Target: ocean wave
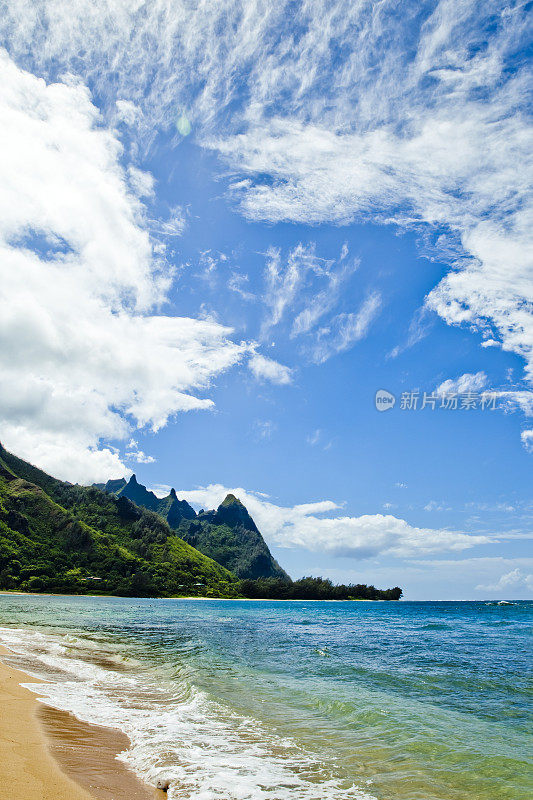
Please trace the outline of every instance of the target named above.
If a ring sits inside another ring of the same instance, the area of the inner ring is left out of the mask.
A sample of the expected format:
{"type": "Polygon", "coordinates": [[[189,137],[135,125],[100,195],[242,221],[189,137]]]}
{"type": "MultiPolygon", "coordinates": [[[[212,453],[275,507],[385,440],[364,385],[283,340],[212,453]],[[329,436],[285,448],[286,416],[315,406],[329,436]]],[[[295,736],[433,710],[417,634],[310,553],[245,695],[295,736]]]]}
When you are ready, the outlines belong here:
{"type": "Polygon", "coordinates": [[[168,784],[169,800],[223,800],[376,800],[365,791],[331,774],[331,770],[291,739],[280,739],[256,720],[238,714],[214,700],[182,675],[178,680],[155,674],[153,669],[142,670],[139,662],[120,653],[120,645],[70,635],[66,637],[29,629],[0,628],[0,640],[12,653],[11,660],[36,679],[48,682],[28,685],[47,704],[73,714],[84,722],[120,729],[130,740],[131,746],[118,757],[146,783],[156,785],[159,779],[168,784]]]}

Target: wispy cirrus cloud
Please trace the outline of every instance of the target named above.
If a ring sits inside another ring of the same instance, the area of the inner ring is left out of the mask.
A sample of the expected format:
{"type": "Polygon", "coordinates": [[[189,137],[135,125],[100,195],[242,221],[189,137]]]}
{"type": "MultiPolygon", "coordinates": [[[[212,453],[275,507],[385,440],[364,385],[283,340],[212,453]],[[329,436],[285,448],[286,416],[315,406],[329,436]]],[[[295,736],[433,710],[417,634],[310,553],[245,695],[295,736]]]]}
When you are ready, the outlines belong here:
{"type": "Polygon", "coordinates": [[[533,416],[533,390],[512,388],[511,389],[491,388],[487,387],[488,378],[485,372],[479,371],[475,373],[465,373],[454,379],[448,379],[437,386],[436,390],[437,395],[469,393],[482,394],[487,400],[493,396],[502,410],[509,412],[519,410],[527,416],[533,416]]]}
{"type": "Polygon", "coordinates": [[[267,312],[262,324],[261,334],[263,339],[284,322],[290,338],[301,342],[300,350],[313,363],[323,363],[332,356],[348,349],[363,338],[381,306],[381,298],[377,292],[370,293],[357,311],[337,313],[342,292],[359,265],[358,259],[348,258],[348,247],[344,244],[337,260],[318,257],[314,241],[305,245],[300,243],[284,256],[279,248],[272,248],[266,253],[265,288],[263,299],[267,312]]]}
{"type": "Polygon", "coordinates": [[[315,343],[311,347],[312,360],[318,364],[324,363],[333,355],[347,351],[357,342],[364,338],[367,334],[371,325],[377,317],[382,304],[381,295],[377,292],[371,292],[356,312],[342,313],[334,317],[328,325],[318,330],[315,343]]]}
{"type": "MultiPolygon", "coordinates": [[[[92,295],[73,337],[53,296],[39,318],[53,340],[51,317],[67,350],[77,347],[91,379],[80,377],[95,420],[81,446],[88,452],[98,451],[98,436],[122,435],[123,427],[113,409],[124,407],[135,421],[164,420],[179,407],[205,407],[209,404],[192,393],[244,355],[227,330],[207,320],[179,322],[150,314],[164,299],[168,280],[154,262],[139,195],[151,192],[148,178],[132,171],[127,189],[115,126],[128,126],[131,159],[146,151],[162,127],[178,139],[188,133],[232,167],[232,198],[245,216],[253,220],[345,224],[358,221],[429,228],[439,233],[436,250],[452,267],[428,295],[427,305],[451,325],[465,325],[480,331],[486,345],[497,345],[524,358],[527,378],[533,377],[533,275],[530,258],[533,225],[531,131],[527,109],[529,77],[522,56],[528,41],[526,5],[439,0],[408,5],[400,17],[395,3],[307,2],[190,4],[180,0],[159,0],[151,5],[104,0],[75,0],[66,7],[51,0],[38,0],[30,5],[4,0],[0,33],[14,63],[49,81],[25,78],[35,108],[25,107],[19,77],[13,71],[5,97],[26,125],[26,135],[49,136],[40,162],[32,163],[32,145],[26,148],[38,193],[13,230],[23,245],[28,228],[53,243],[50,269],[71,309],[73,293],[66,295],[63,264],[78,264],[67,274],[77,298],[98,282],[102,292],[92,295]],[[111,373],[98,330],[110,332],[118,355],[112,394],[103,393],[99,362],[111,373]],[[98,235],[90,242],[73,220],[73,210],[98,235]],[[178,375],[170,373],[169,347],[180,351],[178,375]],[[38,182],[55,188],[46,199],[51,207],[45,212],[38,182]],[[99,97],[102,117],[92,105],[86,85],[99,97]],[[147,351],[132,352],[131,341],[146,341],[147,351]],[[91,166],[83,159],[83,149],[96,155],[91,166]],[[155,379],[146,360],[167,377],[155,379]],[[287,17],[294,22],[288,47],[287,17]],[[95,350],[87,351],[86,338],[94,338],[95,350]],[[63,159],[52,159],[52,142],[63,159]],[[157,408],[149,389],[157,385],[157,408]]],[[[321,334],[312,353],[318,363],[361,337],[365,319],[378,312],[376,296],[370,295],[359,309],[345,309],[332,320],[317,319],[311,303],[295,328],[321,334]]],[[[30,250],[9,240],[4,264],[41,288],[30,250]]],[[[54,407],[64,376],[59,370],[60,348],[56,343],[38,357],[58,371],[47,386],[41,409],[54,407]]],[[[6,159],[4,184],[29,199],[28,167],[18,158],[17,187],[6,159]]],[[[271,316],[282,320],[300,278],[290,273],[271,316]]],[[[6,201],[7,221],[21,205],[6,201]]],[[[37,381],[27,402],[43,387],[37,381]]]]}
{"type": "Polygon", "coordinates": [[[441,383],[436,389],[436,394],[462,393],[467,392],[479,392],[487,385],[487,375],[482,370],[475,373],[465,373],[455,379],[449,379],[441,383]]]}
{"type": "Polygon", "coordinates": [[[335,305],[342,280],[354,271],[355,265],[351,270],[343,265],[340,270],[336,268],[334,260],[322,258],[317,255],[315,242],[311,242],[305,245],[300,243],[284,256],[279,248],[270,248],[266,254],[264,303],[268,310],[262,325],[262,338],[267,337],[271,330],[282,322],[286,316],[290,316],[291,337],[297,336],[308,331],[335,305]],[[324,282],[324,288],[313,291],[312,285],[324,282]]]}
{"type": "Polygon", "coordinates": [[[190,119],[197,142],[218,152],[238,174],[232,191],[244,215],[257,220],[344,224],[356,220],[431,227],[441,233],[435,250],[454,267],[429,294],[427,304],[449,324],[475,326],[488,340],[524,357],[531,378],[533,348],[531,241],[532,196],[531,129],[527,113],[528,75],[522,53],[527,43],[526,7],[519,3],[430,1],[409,5],[399,18],[394,0],[375,4],[321,1],[290,5],[291,45],[287,47],[288,2],[248,3],[245,9],[238,0],[195,7],[181,1],[160,0],[150,6],[76,0],[64,16],[50,0],[34,2],[31,14],[15,0],[7,1],[0,29],[12,54],[39,74],[54,76],[61,70],[76,73],[96,88],[110,115],[119,112],[135,127],[140,146],[147,147],[160,127],[177,131],[184,114],[190,119]],[[105,80],[112,67],[114,82],[105,80]]]}

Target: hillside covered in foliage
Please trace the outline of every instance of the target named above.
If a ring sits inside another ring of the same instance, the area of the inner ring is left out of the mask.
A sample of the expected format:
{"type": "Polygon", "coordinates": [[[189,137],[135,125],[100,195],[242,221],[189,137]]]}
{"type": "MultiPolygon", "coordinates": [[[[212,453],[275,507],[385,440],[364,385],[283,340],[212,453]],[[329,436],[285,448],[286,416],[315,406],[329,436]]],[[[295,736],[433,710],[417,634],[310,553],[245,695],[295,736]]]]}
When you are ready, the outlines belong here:
{"type": "Polygon", "coordinates": [[[125,479],[112,480],[96,486],[118,497],[124,497],[161,515],[172,529],[185,541],[232,572],[241,579],[276,579],[286,583],[291,581],[289,577],[272,556],[268,547],[254,521],[241,501],[230,493],[216,510],[196,512],[185,500],[179,500],[174,489],[165,498],[159,498],[136,480],[134,474],[127,483],[125,479]]]}
{"type": "Polygon", "coordinates": [[[115,497],[93,487],[74,486],[56,479],[9,453],[0,444],[0,588],[71,593],[99,593],[144,596],[162,596],[191,595],[232,597],[239,594],[239,583],[235,575],[182,540],[158,514],[138,506],[125,497],[115,497]]]}
{"type": "Polygon", "coordinates": [[[403,593],[400,588],[382,590],[363,585],[336,585],[322,578],[308,577],[293,581],[277,564],[243,504],[230,494],[217,509],[197,514],[185,501],[179,501],[174,491],[161,500],[135,481],[111,481],[102,488],[73,485],[59,480],[6,451],[0,443],[0,590],[159,597],[188,596],[298,600],[398,600],[403,593]],[[226,566],[235,563],[241,575],[260,573],[257,577],[240,579],[226,566]],[[121,490],[129,486],[136,503],[121,490]],[[144,507],[144,502],[152,503],[154,510],[144,507]]]}

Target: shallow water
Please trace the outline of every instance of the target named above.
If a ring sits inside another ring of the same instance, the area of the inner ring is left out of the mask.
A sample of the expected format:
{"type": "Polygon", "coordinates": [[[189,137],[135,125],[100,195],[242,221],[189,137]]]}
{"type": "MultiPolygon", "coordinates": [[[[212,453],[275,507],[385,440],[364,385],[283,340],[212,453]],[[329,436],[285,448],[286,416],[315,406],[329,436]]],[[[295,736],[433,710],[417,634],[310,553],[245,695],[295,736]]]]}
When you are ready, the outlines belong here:
{"type": "Polygon", "coordinates": [[[118,727],[130,737],[132,747],[121,756],[138,775],[153,784],[159,776],[171,779],[169,798],[204,800],[339,800],[346,798],[393,800],[527,800],[533,795],[530,760],[531,746],[530,684],[532,603],[505,605],[478,603],[359,603],[133,599],[2,595],[0,599],[0,641],[12,650],[12,663],[51,683],[39,688],[52,706],[73,712],[82,720],[118,727]]]}

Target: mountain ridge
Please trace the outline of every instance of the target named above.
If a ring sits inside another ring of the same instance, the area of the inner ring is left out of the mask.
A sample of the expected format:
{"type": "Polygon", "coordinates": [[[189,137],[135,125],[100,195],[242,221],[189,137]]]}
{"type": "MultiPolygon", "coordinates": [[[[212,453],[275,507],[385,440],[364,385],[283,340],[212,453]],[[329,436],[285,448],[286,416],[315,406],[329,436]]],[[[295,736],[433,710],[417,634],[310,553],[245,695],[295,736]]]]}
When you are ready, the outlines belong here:
{"type": "MultiPolygon", "coordinates": [[[[135,504],[124,495],[109,494],[96,486],[86,487],[58,480],[31,464],[8,452],[0,442],[0,590],[148,597],[179,597],[188,596],[295,600],[400,600],[402,588],[381,589],[363,584],[334,585],[329,579],[307,576],[293,582],[280,568],[281,575],[240,580],[223,566],[225,559],[234,556],[235,545],[248,555],[249,562],[240,565],[268,570],[272,562],[259,563],[269,548],[250,549],[250,536],[256,545],[263,541],[245,507],[236,497],[229,494],[216,510],[197,513],[190,507],[195,519],[181,519],[178,530],[172,529],[158,513],[135,504]],[[212,559],[191,545],[193,541],[207,545],[217,558],[212,559]],[[181,537],[181,531],[189,537],[189,543],[181,537]]],[[[123,478],[109,483],[119,492],[127,483],[123,478]]],[[[163,501],[182,503],[172,491],[163,501]]]]}
{"type": "Polygon", "coordinates": [[[124,478],[111,480],[104,484],[95,484],[105,491],[118,497],[124,497],[159,514],[182,539],[242,579],[272,578],[289,581],[290,577],[275,560],[254,521],[241,501],[232,494],[228,494],[217,509],[196,513],[188,501],[178,499],[174,487],[166,497],[160,498],[137,481],[135,473],[127,482],[124,478]]]}
{"type": "Polygon", "coordinates": [[[82,594],[91,593],[145,596],[169,596],[190,595],[234,597],[239,595],[239,582],[236,576],[180,538],[157,513],[136,505],[126,497],[117,497],[94,487],[84,487],[60,481],[10,453],[0,443],[0,588],[82,594]]]}

